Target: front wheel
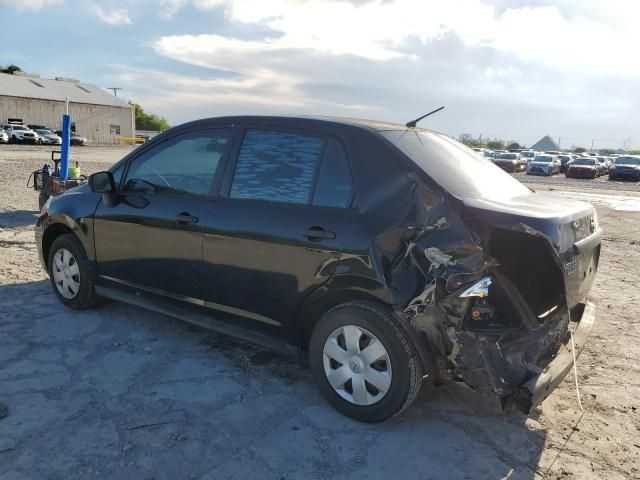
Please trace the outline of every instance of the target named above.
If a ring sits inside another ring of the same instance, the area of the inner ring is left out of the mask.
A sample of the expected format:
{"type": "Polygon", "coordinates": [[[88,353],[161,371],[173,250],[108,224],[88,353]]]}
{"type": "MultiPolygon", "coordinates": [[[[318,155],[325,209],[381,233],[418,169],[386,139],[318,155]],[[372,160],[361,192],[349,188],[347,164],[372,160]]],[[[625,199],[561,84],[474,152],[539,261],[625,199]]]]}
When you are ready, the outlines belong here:
{"type": "Polygon", "coordinates": [[[313,331],[309,347],[309,358],[311,370],[317,386],[324,397],[333,407],[345,415],[357,420],[367,422],[379,422],[396,415],[409,406],[416,396],[422,383],[423,367],[416,351],[406,332],[388,310],[382,306],[371,302],[350,302],[338,306],[325,313],[313,331]]]}
{"type": "Polygon", "coordinates": [[[81,243],[74,234],[66,234],[55,239],[51,246],[48,261],[48,270],[51,284],[56,295],[63,304],[73,309],[84,309],[96,304],[97,298],[87,256],[81,243]]]}

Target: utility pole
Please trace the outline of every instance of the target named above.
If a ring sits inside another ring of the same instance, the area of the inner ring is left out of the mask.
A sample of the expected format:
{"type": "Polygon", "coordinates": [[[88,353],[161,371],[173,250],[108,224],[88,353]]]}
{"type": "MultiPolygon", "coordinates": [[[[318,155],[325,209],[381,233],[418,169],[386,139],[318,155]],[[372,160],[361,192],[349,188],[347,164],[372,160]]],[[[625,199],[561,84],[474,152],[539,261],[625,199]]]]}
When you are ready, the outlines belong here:
{"type": "Polygon", "coordinates": [[[122,90],[122,88],[120,87],[108,87],[109,90],[113,90],[114,94],[114,96],[118,97],[117,96],[117,92],[118,90],[122,90]]]}
{"type": "Polygon", "coordinates": [[[592,139],[591,145],[590,152],[593,152],[593,150],[595,139],[592,139]]]}

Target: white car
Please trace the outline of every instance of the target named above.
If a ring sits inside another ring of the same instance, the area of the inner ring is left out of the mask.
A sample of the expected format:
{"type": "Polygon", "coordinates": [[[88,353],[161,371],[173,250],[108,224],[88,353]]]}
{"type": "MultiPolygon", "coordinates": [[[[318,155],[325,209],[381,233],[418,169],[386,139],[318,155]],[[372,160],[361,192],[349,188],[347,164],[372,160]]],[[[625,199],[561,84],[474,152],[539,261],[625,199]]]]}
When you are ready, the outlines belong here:
{"type": "Polygon", "coordinates": [[[0,127],[0,143],[7,143],[9,142],[9,138],[7,134],[4,130],[4,129],[0,127]]]}
{"type": "Polygon", "coordinates": [[[4,129],[8,136],[10,142],[22,142],[37,143],[39,138],[38,134],[34,131],[23,125],[11,124],[2,124],[0,127],[4,129]]]}
{"type": "Polygon", "coordinates": [[[39,144],[57,145],[61,145],[62,141],[60,136],[56,135],[53,131],[46,129],[36,129],[35,131],[38,135],[39,138],[38,141],[39,144]]]}

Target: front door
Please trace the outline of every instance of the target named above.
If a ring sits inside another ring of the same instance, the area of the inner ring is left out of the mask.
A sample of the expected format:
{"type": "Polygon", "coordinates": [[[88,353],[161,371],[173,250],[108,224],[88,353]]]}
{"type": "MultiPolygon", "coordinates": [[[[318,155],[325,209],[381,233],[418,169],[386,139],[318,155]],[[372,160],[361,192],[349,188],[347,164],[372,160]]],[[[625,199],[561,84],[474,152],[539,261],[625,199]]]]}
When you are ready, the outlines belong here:
{"type": "Polygon", "coordinates": [[[355,222],[356,210],[351,208],[354,196],[352,178],[344,148],[337,140],[307,133],[246,129],[234,165],[229,165],[220,197],[212,203],[205,227],[203,251],[205,268],[205,306],[209,312],[223,311],[246,327],[274,336],[283,336],[284,328],[294,317],[304,298],[326,281],[336,268],[338,260],[355,222]]]}
{"type": "Polygon", "coordinates": [[[202,303],[202,234],[209,207],[209,196],[217,178],[221,173],[231,137],[230,129],[200,129],[180,133],[145,151],[131,160],[120,184],[119,204],[110,207],[101,203],[97,209],[94,222],[96,256],[101,280],[124,284],[193,303],[202,303]]]}

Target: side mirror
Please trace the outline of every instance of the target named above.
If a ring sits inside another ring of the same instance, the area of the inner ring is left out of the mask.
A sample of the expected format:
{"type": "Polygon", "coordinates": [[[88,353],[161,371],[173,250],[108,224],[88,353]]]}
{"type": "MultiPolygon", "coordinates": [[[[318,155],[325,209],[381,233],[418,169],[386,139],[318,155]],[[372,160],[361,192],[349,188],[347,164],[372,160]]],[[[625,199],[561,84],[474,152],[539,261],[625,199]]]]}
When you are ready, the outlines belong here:
{"type": "Polygon", "coordinates": [[[102,171],[90,175],[88,179],[89,187],[92,192],[105,194],[111,193],[115,193],[116,191],[115,181],[112,173],[107,171],[102,171]]]}

